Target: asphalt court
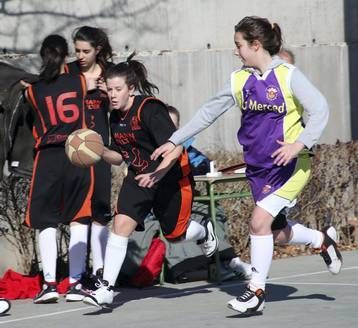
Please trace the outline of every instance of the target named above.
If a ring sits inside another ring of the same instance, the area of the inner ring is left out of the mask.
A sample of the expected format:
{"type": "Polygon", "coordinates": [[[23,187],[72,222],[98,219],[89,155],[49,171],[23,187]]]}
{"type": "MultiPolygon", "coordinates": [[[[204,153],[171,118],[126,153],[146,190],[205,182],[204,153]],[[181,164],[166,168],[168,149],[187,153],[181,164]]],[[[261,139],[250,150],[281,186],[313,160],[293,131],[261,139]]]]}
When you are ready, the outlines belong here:
{"type": "Polygon", "coordinates": [[[267,288],[266,307],[262,315],[244,317],[226,307],[227,301],[234,297],[243,290],[245,281],[231,281],[218,285],[202,281],[183,284],[167,284],[144,289],[123,288],[116,297],[113,309],[102,311],[82,303],[67,303],[62,299],[56,304],[36,305],[30,300],[13,301],[11,311],[0,319],[0,327],[40,328],[45,327],[74,327],[78,328],[99,327],[146,327],[165,328],[184,327],[188,328],[209,327],[263,327],[272,328],[285,325],[291,328],[300,327],[350,328],[358,326],[358,251],[343,252],[344,264],[340,275],[332,275],[325,270],[325,265],[319,256],[303,256],[273,261],[267,288]]]}

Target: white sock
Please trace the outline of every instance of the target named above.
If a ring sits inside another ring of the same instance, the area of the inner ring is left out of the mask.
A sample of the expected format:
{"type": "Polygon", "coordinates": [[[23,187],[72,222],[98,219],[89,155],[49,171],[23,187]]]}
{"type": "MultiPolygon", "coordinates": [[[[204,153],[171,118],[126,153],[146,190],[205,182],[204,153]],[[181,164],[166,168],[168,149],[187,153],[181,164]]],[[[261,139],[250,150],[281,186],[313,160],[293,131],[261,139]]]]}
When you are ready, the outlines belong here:
{"type": "Polygon", "coordinates": [[[254,288],[251,289],[261,289],[265,290],[266,277],[268,275],[272,260],[273,254],[274,243],[273,242],[273,235],[271,234],[269,235],[260,236],[254,235],[250,235],[251,245],[251,257],[252,273],[252,277],[250,281],[250,286],[254,288]]]}
{"type": "Polygon", "coordinates": [[[39,247],[42,265],[43,274],[45,282],[56,282],[56,273],[57,251],[56,228],[47,228],[39,232],[39,247]]]}
{"type": "Polygon", "coordinates": [[[292,231],[292,237],[290,241],[289,240],[289,244],[303,244],[311,246],[309,247],[317,248],[321,247],[323,240],[324,236],[323,235],[320,231],[311,229],[306,227],[301,224],[292,221],[288,221],[292,231]]]}
{"type": "Polygon", "coordinates": [[[93,274],[97,274],[96,273],[97,270],[104,267],[104,261],[105,253],[108,237],[108,227],[105,225],[101,225],[93,223],[92,222],[91,233],[91,244],[92,258],[93,274]]]}
{"type": "Polygon", "coordinates": [[[200,240],[205,238],[206,236],[206,230],[204,226],[200,224],[195,221],[191,220],[187,229],[186,233],[185,240],[200,240]]]}
{"type": "Polygon", "coordinates": [[[70,232],[69,255],[69,281],[71,284],[76,282],[80,280],[86,268],[87,243],[88,235],[88,225],[80,224],[70,224],[70,232]]]}
{"type": "Polygon", "coordinates": [[[111,232],[108,239],[105,255],[104,268],[103,279],[108,281],[110,286],[114,286],[119,273],[125,258],[127,249],[128,241],[128,237],[124,237],[111,232]]]}

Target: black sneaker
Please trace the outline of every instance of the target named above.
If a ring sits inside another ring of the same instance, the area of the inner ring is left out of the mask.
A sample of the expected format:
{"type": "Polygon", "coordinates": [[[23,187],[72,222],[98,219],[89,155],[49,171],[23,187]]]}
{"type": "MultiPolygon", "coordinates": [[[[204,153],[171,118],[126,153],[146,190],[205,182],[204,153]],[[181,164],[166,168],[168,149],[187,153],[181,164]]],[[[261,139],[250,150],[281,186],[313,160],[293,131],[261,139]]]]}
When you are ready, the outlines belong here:
{"type": "Polygon", "coordinates": [[[202,250],[204,254],[206,257],[210,257],[217,251],[218,247],[218,239],[214,231],[214,228],[212,222],[208,219],[204,222],[203,226],[205,227],[206,231],[206,235],[205,239],[197,241],[197,243],[202,250]]]}
{"type": "Polygon", "coordinates": [[[57,285],[58,284],[54,283],[45,282],[42,287],[42,289],[39,293],[33,300],[34,304],[54,303],[59,299],[59,295],[57,291],[57,285]]]}
{"type": "Polygon", "coordinates": [[[252,291],[247,285],[245,292],[240,296],[228,302],[228,306],[229,308],[241,313],[249,313],[249,314],[262,312],[264,308],[265,304],[265,292],[261,289],[257,289],[256,291],[252,291]]]}
{"type": "Polygon", "coordinates": [[[82,284],[80,282],[76,282],[76,283],[71,284],[68,289],[65,297],[67,302],[72,302],[81,301],[89,294],[82,288],[82,284]]]}
{"type": "Polygon", "coordinates": [[[322,232],[324,235],[324,239],[321,248],[320,254],[324,260],[326,264],[329,271],[333,274],[337,274],[340,272],[343,261],[342,256],[340,252],[337,247],[337,234],[335,228],[331,226],[324,229],[322,232]]]}
{"type": "Polygon", "coordinates": [[[3,298],[0,298],[0,314],[4,314],[9,311],[11,307],[11,303],[7,300],[3,298]]]}
{"type": "Polygon", "coordinates": [[[91,274],[86,277],[83,279],[82,280],[83,284],[82,289],[89,294],[91,291],[95,291],[97,289],[96,285],[99,284],[103,277],[103,268],[99,268],[98,270],[97,268],[96,274],[91,274]]]}

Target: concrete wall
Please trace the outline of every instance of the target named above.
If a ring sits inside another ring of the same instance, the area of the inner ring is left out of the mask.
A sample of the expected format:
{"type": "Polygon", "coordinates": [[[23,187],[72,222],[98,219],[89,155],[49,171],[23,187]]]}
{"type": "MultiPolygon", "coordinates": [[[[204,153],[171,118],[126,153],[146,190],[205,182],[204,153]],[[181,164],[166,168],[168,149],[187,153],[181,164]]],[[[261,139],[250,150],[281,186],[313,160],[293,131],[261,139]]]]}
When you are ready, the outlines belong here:
{"type": "MultiPolygon", "coordinates": [[[[70,38],[71,31],[76,27],[84,24],[104,27],[108,31],[114,49],[121,59],[132,49],[139,49],[139,58],[147,65],[152,79],[160,87],[162,99],[178,107],[182,112],[182,122],[185,123],[193,114],[199,105],[215,94],[229,79],[230,73],[241,66],[239,60],[233,56],[233,26],[246,15],[256,15],[268,17],[272,21],[277,22],[283,29],[285,45],[295,52],[298,66],[327,98],[331,108],[330,122],[321,140],[324,143],[333,143],[338,139],[345,141],[351,138],[349,71],[349,46],[345,42],[345,0],[250,0],[154,0],[68,1],[13,0],[0,2],[0,45],[9,52],[26,53],[36,53],[43,38],[50,33],[59,33],[70,38]]],[[[240,149],[236,140],[236,131],[239,126],[240,115],[237,109],[232,109],[221,118],[211,127],[197,137],[196,144],[203,149],[224,149],[231,150],[240,149]]],[[[31,67],[34,72],[38,66],[38,58],[33,56],[17,59],[16,64],[31,67]]],[[[355,19],[351,19],[350,28],[357,30],[358,24],[355,19]]],[[[358,7],[358,2],[350,1],[350,9],[358,7]]]]}

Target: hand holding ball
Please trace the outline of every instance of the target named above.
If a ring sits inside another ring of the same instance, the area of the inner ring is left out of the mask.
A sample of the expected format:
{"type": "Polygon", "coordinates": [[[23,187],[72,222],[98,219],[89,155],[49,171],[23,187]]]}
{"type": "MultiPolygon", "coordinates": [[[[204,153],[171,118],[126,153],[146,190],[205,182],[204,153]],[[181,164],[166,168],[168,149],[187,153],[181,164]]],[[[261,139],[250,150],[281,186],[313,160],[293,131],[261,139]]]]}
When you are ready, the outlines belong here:
{"type": "Polygon", "coordinates": [[[72,164],[81,167],[88,167],[93,165],[100,160],[104,150],[104,146],[102,138],[98,133],[90,129],[80,129],[71,133],[68,137],[66,141],[65,147],[65,151],[72,164]]]}

